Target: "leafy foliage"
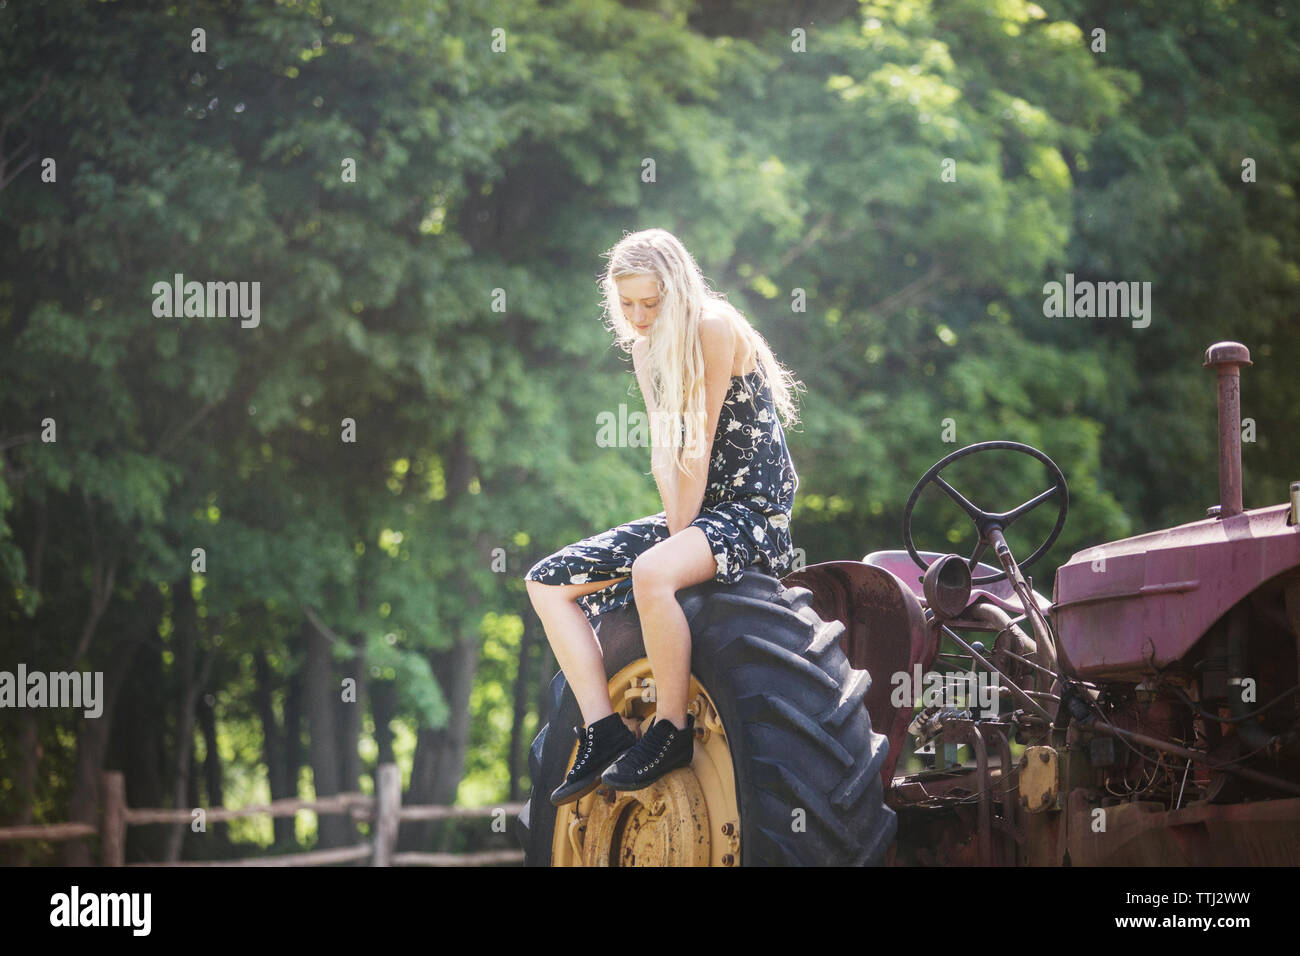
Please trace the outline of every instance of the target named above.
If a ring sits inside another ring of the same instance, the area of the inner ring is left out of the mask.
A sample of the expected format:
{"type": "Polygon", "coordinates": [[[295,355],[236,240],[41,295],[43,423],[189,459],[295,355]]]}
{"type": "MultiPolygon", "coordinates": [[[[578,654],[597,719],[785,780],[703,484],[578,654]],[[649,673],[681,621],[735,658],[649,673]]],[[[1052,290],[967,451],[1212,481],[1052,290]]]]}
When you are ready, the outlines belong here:
{"type": "MultiPolygon", "coordinates": [[[[1040,583],[1073,552],[1101,541],[1197,518],[1216,497],[1213,379],[1199,365],[1205,346],[1231,337],[1252,348],[1242,398],[1259,431],[1244,451],[1247,506],[1280,502],[1300,463],[1289,435],[1300,386],[1285,357],[1299,351],[1290,312],[1297,282],[1296,18],[1274,4],[945,2],[770,4],[355,0],[346,4],[102,3],[64,1],[0,7],[0,184],[0,630],[0,665],[121,670],[125,695],[159,694],[148,743],[110,745],[107,764],[171,779],[185,669],[160,588],[195,580],[198,657],[208,656],[230,802],[249,796],[265,771],[259,686],[281,722],[303,667],[305,614],[330,628],[333,673],[397,687],[394,725],[362,731],[368,763],[379,733],[452,754],[440,767],[474,803],[508,794],[507,751],[536,730],[539,693],[554,668],[543,647],[523,641],[524,570],[557,547],[660,508],[643,449],[598,447],[596,416],[641,402],[599,322],[598,256],[626,231],[657,225],[675,231],[808,388],[790,447],[802,480],[792,530],[809,563],[900,547],[900,514],[913,482],[937,459],[970,442],[1009,437],[1046,450],[1071,482],[1071,522],[1034,575],[1040,583]],[[1151,282],[1153,322],[1044,317],[1043,285],[1072,272],[1078,280],[1151,282]],[[155,284],[184,280],[260,282],[260,320],[155,316],[155,284]],[[511,722],[516,680],[529,686],[524,722],[511,722]],[[457,669],[455,650],[472,644],[476,665],[457,669]],[[1107,29],[1107,52],[1091,50],[1095,26],[1107,29]],[[255,655],[268,655],[267,684],[255,677],[255,655]],[[1245,158],[1257,163],[1258,182],[1241,181],[1245,158]],[[167,678],[149,685],[144,660],[167,678]]],[[[38,715],[39,762],[0,713],[0,818],[64,819],[86,722],[56,712],[38,715]]],[[[983,507],[1009,508],[1045,487],[1035,470],[989,465],[969,478],[989,489],[983,507]]],[[[918,509],[918,546],[970,550],[972,530],[941,509],[918,509]]],[[[284,724],[285,743],[305,761],[310,732],[284,724]]]]}

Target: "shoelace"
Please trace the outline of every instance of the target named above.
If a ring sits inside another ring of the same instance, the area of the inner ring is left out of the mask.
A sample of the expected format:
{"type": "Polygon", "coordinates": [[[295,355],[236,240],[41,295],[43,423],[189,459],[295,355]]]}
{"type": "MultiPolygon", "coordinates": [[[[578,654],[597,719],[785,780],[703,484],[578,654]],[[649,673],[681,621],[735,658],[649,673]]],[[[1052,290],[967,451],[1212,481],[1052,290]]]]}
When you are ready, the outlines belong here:
{"type": "Polygon", "coordinates": [[[651,762],[642,766],[636,770],[636,775],[641,776],[657,766],[663,760],[679,734],[684,734],[687,729],[679,730],[667,721],[657,721],[643,740],[642,743],[648,743],[648,738],[661,724],[666,726],[670,729],[665,733],[663,742],[657,754],[651,762]]]}
{"type": "Polygon", "coordinates": [[[571,778],[576,778],[585,770],[585,766],[593,753],[595,733],[588,728],[574,726],[574,731],[579,740],[581,749],[572,769],[568,775],[571,778]]]}

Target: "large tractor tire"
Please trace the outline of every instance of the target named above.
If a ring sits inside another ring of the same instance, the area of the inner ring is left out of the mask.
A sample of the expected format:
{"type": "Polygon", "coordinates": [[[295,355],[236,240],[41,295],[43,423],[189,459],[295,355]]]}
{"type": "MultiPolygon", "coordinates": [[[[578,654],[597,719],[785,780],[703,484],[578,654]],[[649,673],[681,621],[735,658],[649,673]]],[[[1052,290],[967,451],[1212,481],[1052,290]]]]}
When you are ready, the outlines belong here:
{"type": "MultiPolygon", "coordinates": [[[[573,728],[582,723],[580,710],[561,673],[551,682],[551,720],[536,737],[529,754],[533,791],[517,826],[529,866],[615,865],[878,865],[892,844],[897,826],[894,812],[883,803],[881,770],[889,748],[885,736],[873,732],[863,701],[871,682],[867,672],[851,668],[840,646],[843,624],[822,621],[811,607],[812,593],[804,588],[783,588],[778,579],[750,570],[737,585],[705,583],[677,593],[692,632],[691,682],[687,705],[697,718],[694,761],[641,791],[618,793],[603,786],[577,803],[555,809],[548,798],[570,769],[578,747],[573,728]]],[[[634,605],[601,615],[596,631],[603,650],[612,706],[643,733],[654,712],[654,691],[634,605]]]]}

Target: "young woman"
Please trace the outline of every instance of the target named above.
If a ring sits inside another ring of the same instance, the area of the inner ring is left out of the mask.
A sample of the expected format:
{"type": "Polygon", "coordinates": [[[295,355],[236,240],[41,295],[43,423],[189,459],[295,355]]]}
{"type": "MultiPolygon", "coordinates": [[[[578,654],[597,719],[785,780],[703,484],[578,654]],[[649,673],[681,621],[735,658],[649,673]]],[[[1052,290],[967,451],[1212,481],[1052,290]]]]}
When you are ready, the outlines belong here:
{"type": "Polygon", "coordinates": [[[620,790],[639,790],[693,759],[694,717],[687,714],[692,636],[675,592],[709,580],[735,584],[752,564],[777,577],[789,570],[793,556],[790,517],[799,480],[786,446],[782,422],[797,421],[791,397],[800,385],[775,358],[766,342],[724,297],[708,288],[696,262],[676,237],[660,228],[626,235],[611,251],[602,283],[607,321],[620,347],[630,352],[652,424],[652,469],[665,509],[571,545],[538,562],[525,576],[529,596],[584,718],[575,765],[551,797],[555,806],[577,800],[604,783],[620,790]],[[634,600],[656,688],[656,717],[640,742],[611,707],[601,650],[590,619],[634,600]]]}

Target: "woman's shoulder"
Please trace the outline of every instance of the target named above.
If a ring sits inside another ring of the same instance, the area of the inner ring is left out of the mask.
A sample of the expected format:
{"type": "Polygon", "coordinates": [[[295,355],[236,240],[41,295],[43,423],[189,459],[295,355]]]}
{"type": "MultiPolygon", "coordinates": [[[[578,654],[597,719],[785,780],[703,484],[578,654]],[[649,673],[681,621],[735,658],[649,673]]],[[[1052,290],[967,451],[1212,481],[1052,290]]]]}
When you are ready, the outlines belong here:
{"type": "Polygon", "coordinates": [[[702,343],[707,350],[711,347],[715,349],[728,348],[733,350],[737,339],[737,331],[731,319],[726,316],[715,314],[711,315],[707,313],[701,316],[700,331],[702,343]]]}
{"type": "Polygon", "coordinates": [[[701,341],[707,351],[712,338],[715,354],[720,358],[726,354],[729,368],[737,375],[750,374],[746,370],[753,361],[755,350],[746,331],[748,324],[741,314],[727,303],[728,307],[710,312],[706,311],[701,318],[701,341]]]}

